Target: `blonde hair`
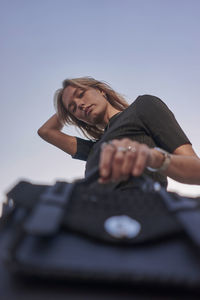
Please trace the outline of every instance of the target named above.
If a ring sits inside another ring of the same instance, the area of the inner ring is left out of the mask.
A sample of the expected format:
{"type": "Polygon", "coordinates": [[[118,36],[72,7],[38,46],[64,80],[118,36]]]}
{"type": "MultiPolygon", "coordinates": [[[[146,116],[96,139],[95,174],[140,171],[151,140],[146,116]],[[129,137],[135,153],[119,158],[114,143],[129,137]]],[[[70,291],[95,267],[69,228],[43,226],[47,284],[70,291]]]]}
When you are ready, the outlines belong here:
{"type": "Polygon", "coordinates": [[[63,87],[55,92],[54,99],[54,105],[58,115],[59,120],[64,124],[68,124],[77,126],[87,138],[98,139],[102,136],[104,130],[95,125],[90,125],[74,117],[70,112],[66,110],[62,100],[63,92],[66,87],[70,86],[83,89],[83,90],[87,90],[89,88],[93,88],[98,90],[104,93],[107,100],[113,107],[120,111],[122,111],[128,107],[129,105],[123,97],[112,89],[108,84],[90,77],[80,77],[82,78],[65,79],[62,84],[63,87]]]}

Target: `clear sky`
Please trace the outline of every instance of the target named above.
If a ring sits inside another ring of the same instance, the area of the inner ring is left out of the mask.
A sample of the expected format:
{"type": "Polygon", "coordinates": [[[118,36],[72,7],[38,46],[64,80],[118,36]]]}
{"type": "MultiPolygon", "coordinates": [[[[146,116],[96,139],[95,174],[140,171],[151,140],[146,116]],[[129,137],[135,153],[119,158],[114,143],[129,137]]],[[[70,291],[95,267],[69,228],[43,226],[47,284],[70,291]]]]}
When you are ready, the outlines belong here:
{"type": "MultiPolygon", "coordinates": [[[[84,175],[84,163],[73,159],[62,151],[46,143],[37,136],[37,129],[54,113],[53,100],[54,91],[60,87],[62,80],[69,77],[90,76],[107,82],[115,89],[125,95],[130,104],[139,95],[147,93],[160,97],[174,113],[178,121],[190,139],[196,152],[200,156],[199,116],[200,106],[199,96],[200,92],[200,0],[194,0],[84,0],[0,0],[0,74],[1,108],[0,113],[1,131],[0,166],[1,170],[0,187],[0,200],[3,199],[2,193],[22,178],[35,182],[52,183],[59,179],[70,180],[84,175]]],[[[200,187],[194,186],[182,185],[170,180],[169,188],[190,195],[200,195],[200,187]]],[[[75,130],[71,128],[66,128],[66,132],[78,135],[75,130]]]]}

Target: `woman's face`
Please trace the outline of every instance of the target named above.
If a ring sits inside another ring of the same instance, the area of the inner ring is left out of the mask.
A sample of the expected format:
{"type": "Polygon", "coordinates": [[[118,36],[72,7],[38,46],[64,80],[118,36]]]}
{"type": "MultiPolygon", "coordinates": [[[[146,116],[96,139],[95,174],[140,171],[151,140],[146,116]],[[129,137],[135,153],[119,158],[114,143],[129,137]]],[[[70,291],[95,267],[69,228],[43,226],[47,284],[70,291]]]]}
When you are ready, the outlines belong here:
{"type": "Polygon", "coordinates": [[[91,125],[95,125],[100,124],[104,125],[106,120],[107,111],[108,109],[109,103],[103,95],[99,90],[93,88],[89,88],[85,90],[75,87],[69,86],[64,89],[62,99],[64,105],[67,111],[68,111],[79,120],[91,125]]]}

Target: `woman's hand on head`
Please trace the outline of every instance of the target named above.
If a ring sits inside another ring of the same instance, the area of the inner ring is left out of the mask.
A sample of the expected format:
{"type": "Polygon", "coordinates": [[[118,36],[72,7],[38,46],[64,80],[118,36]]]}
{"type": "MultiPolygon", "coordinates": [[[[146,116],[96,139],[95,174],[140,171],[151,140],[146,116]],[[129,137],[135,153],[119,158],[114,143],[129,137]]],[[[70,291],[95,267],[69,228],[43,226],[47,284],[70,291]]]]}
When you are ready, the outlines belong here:
{"type": "Polygon", "coordinates": [[[146,167],[151,165],[153,158],[153,154],[152,150],[147,145],[138,143],[127,138],[120,140],[112,140],[111,142],[103,144],[101,153],[100,158],[99,168],[100,172],[100,177],[99,182],[103,183],[107,183],[111,181],[120,181],[127,180],[131,175],[136,176],[140,176],[143,172],[146,167]]]}

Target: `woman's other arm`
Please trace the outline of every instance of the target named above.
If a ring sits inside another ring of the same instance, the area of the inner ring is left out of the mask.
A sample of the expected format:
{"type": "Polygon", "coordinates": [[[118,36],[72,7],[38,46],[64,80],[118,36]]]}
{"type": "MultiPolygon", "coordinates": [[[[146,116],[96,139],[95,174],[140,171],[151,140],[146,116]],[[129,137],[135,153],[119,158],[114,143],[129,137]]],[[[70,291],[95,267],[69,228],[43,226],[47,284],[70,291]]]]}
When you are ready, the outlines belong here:
{"type": "Polygon", "coordinates": [[[179,182],[190,184],[200,184],[200,160],[195,152],[193,148],[190,144],[186,144],[181,146],[176,149],[175,150],[171,156],[171,161],[169,166],[167,170],[164,174],[179,182]]]}
{"type": "Polygon", "coordinates": [[[173,155],[172,155],[171,156],[171,160],[170,164],[168,168],[164,173],[171,178],[182,183],[200,185],[200,159],[196,156],[173,155]]]}
{"type": "MultiPolygon", "coordinates": [[[[140,176],[143,172],[146,167],[150,167],[154,169],[157,169],[161,167],[163,163],[163,154],[154,148],[150,148],[146,145],[137,143],[132,141],[128,139],[124,139],[120,140],[113,140],[112,145],[108,144],[104,146],[101,153],[100,162],[100,180],[103,184],[113,180],[125,180],[131,175],[136,176],[140,176]],[[126,148],[130,146],[134,151],[125,152],[121,151],[117,151],[122,147],[126,148]]],[[[183,145],[182,148],[176,151],[170,155],[170,162],[167,168],[163,173],[168,176],[175,180],[183,183],[194,184],[200,184],[200,159],[196,155],[194,151],[190,145],[183,145]]]]}
{"type": "Polygon", "coordinates": [[[46,141],[51,144],[59,148],[69,154],[73,156],[76,153],[77,149],[77,141],[76,137],[71,136],[61,132],[63,126],[59,120],[57,114],[55,114],[47,120],[38,130],[38,135],[46,141]]]}

